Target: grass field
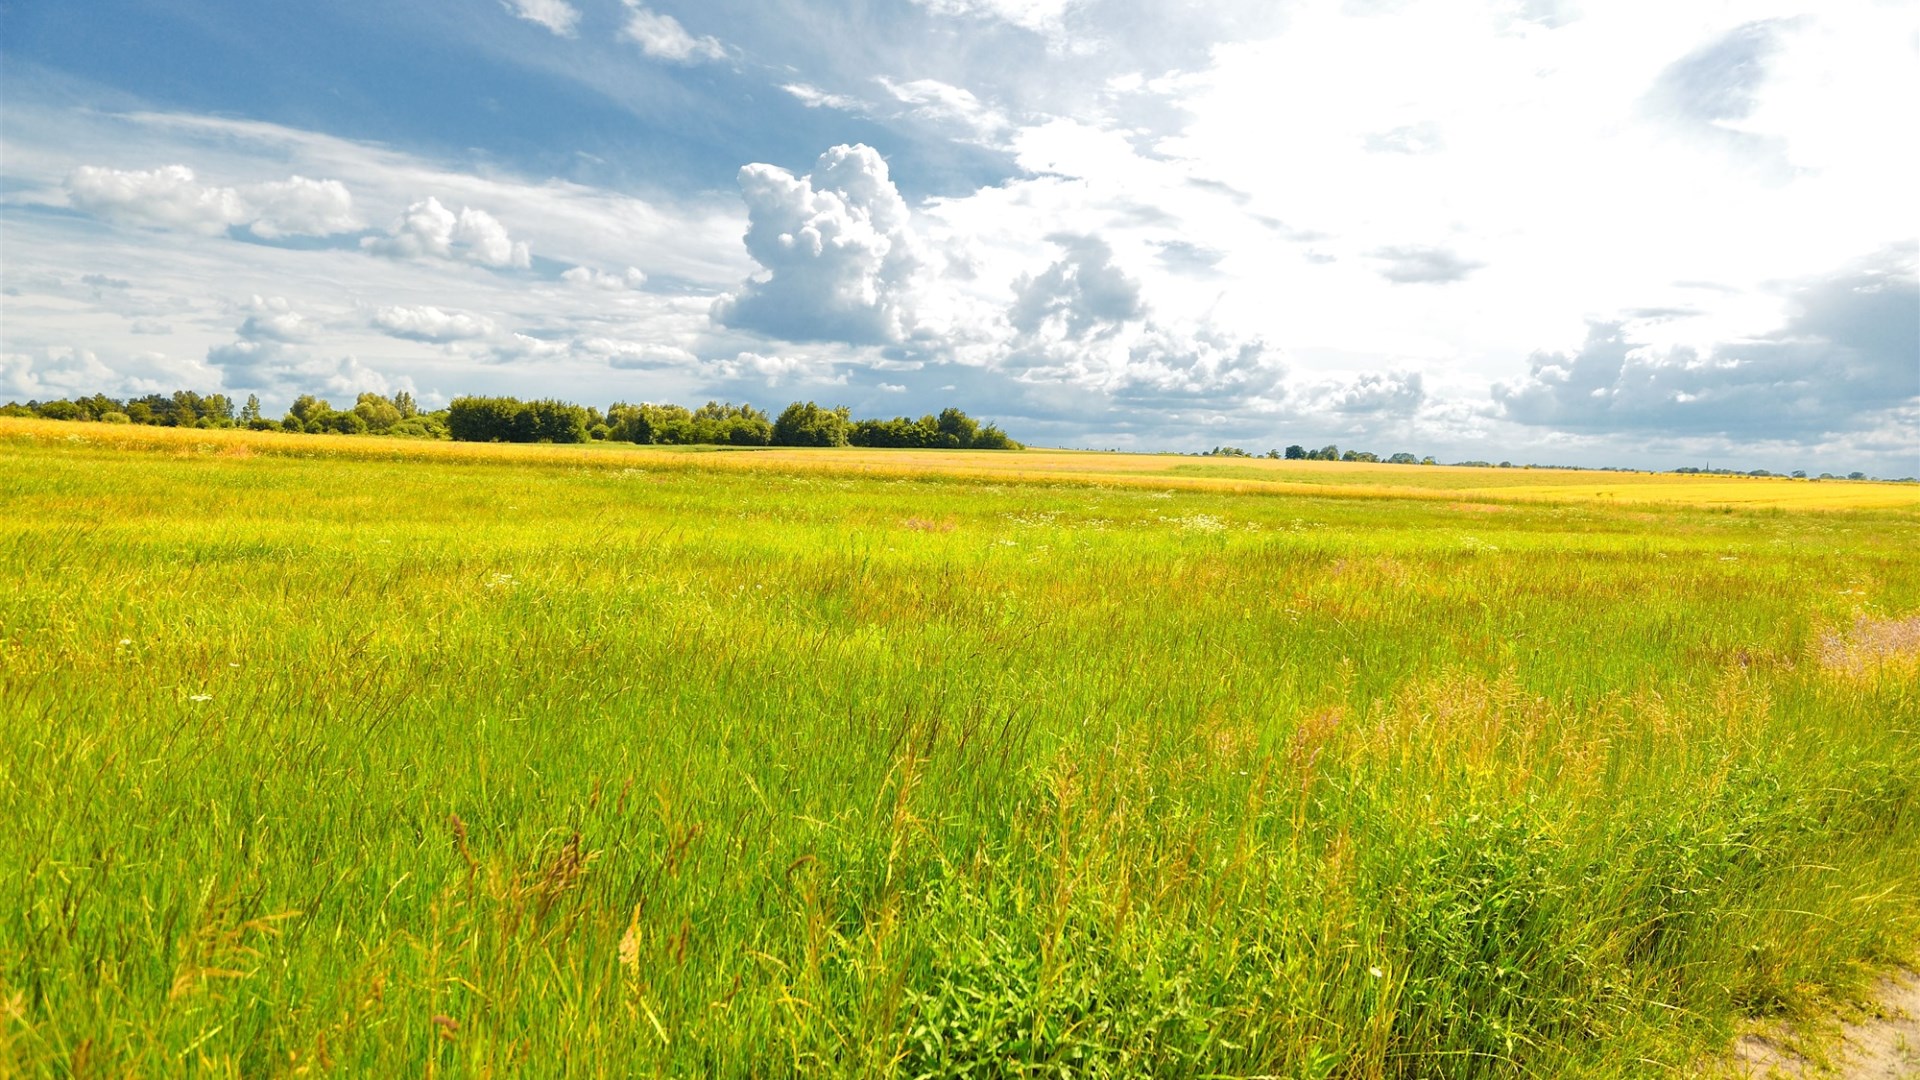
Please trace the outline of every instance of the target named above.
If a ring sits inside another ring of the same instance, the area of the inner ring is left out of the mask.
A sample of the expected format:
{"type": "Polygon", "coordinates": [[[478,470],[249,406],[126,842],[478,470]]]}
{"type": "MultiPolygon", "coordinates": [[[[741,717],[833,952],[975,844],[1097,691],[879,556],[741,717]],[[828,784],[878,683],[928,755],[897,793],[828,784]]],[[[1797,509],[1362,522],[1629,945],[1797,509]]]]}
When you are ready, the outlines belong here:
{"type": "Polygon", "coordinates": [[[1813,1010],[1920,942],[1920,491],[1912,486],[1042,453],[726,452],[457,445],[0,421],[0,1075],[434,1075],[1560,1077],[1689,1076],[1746,1018],[1813,1010]]]}

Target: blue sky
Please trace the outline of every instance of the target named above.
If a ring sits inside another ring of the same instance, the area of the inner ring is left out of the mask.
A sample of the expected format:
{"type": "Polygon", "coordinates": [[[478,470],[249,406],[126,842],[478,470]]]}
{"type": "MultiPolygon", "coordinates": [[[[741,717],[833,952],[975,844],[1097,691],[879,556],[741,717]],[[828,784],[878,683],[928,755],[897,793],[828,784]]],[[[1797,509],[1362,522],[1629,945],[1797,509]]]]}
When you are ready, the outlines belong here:
{"type": "Polygon", "coordinates": [[[1038,444],[1153,449],[1305,444],[1560,463],[1920,472],[1920,288],[1915,278],[1920,172],[1920,4],[1530,0],[1361,0],[1173,5],[1135,0],[925,0],[683,4],[634,0],[436,0],[285,5],[109,0],[87,5],[0,3],[0,399],[216,388],[281,407],[296,394],[410,390],[429,403],[466,391],[612,400],[823,400],[886,416],[958,404],[1038,444]]]}

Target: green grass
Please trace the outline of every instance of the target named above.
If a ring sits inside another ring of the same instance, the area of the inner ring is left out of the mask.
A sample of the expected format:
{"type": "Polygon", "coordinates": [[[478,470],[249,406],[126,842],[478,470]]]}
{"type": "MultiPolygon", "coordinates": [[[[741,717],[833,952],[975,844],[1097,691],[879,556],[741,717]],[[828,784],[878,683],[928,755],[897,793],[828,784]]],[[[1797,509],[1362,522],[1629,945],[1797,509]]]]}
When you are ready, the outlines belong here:
{"type": "Polygon", "coordinates": [[[1904,621],[1920,610],[1915,510],[1689,508],[1676,484],[1659,507],[1154,488],[1138,482],[838,472],[835,459],[581,452],[280,456],[265,439],[169,448],[17,425],[0,434],[0,1075],[415,1075],[1625,1077],[1692,1068],[1746,1018],[1812,1010],[1920,942],[1920,694],[1904,621]]]}

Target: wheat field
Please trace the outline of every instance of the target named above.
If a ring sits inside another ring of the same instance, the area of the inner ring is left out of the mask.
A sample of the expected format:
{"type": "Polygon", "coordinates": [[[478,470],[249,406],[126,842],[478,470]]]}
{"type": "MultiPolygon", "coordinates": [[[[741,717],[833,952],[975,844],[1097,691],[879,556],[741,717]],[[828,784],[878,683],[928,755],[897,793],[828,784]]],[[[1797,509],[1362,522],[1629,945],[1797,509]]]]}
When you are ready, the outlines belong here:
{"type": "Polygon", "coordinates": [[[1609,1077],[1691,1075],[1748,1019],[1823,1010],[1920,943],[1920,489],[1907,485],[1052,453],[696,452],[620,447],[509,447],[0,421],[0,1075],[111,1076],[1609,1077]]]}

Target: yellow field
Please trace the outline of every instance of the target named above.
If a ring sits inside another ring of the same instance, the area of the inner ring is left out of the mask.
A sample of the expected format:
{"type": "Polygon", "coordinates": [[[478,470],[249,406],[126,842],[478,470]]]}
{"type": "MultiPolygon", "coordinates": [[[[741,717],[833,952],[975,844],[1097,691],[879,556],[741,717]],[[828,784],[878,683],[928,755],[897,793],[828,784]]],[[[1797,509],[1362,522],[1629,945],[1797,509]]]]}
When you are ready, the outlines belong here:
{"type": "Polygon", "coordinates": [[[545,445],[455,443],[372,437],[302,436],[235,430],[203,430],[0,418],[0,439],[67,442],[209,454],[325,455],[368,460],[424,459],[482,462],[575,462],[584,467],[676,468],[696,459],[701,468],[752,469],[777,464],[779,471],[819,471],[881,477],[940,477],[1020,483],[1071,482],[1183,490],[1500,502],[1511,501],[1834,510],[1920,508],[1920,485],[1866,481],[1828,481],[1579,470],[1396,465],[1372,463],[1199,458],[1185,455],[1034,449],[1012,452],[634,446],[629,444],[545,445]]]}

